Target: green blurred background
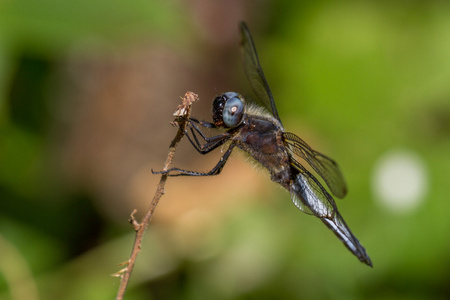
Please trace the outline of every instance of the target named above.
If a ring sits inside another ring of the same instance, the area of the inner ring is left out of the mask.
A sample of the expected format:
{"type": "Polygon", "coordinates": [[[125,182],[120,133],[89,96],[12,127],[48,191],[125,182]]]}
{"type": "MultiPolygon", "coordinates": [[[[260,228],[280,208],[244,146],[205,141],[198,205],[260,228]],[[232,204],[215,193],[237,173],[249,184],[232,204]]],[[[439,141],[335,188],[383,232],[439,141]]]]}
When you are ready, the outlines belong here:
{"type": "MultiPolygon", "coordinates": [[[[234,154],[221,175],[215,178],[171,178],[148,230],[125,299],[448,299],[450,295],[450,200],[450,3],[445,1],[176,1],[103,1],[12,0],[0,2],[0,299],[112,299],[116,294],[120,279],[109,276],[123,268],[117,264],[128,260],[135,234],[127,220],[134,207],[140,218],[150,202],[159,178],[149,171],[161,169],[176,128],[171,126],[172,114],[185,92],[190,89],[201,97],[193,109],[193,116],[210,121],[210,103],[215,94],[231,90],[251,95],[240,61],[238,22],[245,19],[252,31],[261,61],[286,129],[305,139],[310,145],[338,161],[346,177],[350,191],[345,200],[337,200],[340,212],[372,258],[374,269],[361,264],[320,221],[295,209],[288,194],[251,166],[243,155],[234,154]]],[[[175,166],[206,171],[216,164],[221,152],[202,157],[184,140],[177,151],[175,166]]]]}

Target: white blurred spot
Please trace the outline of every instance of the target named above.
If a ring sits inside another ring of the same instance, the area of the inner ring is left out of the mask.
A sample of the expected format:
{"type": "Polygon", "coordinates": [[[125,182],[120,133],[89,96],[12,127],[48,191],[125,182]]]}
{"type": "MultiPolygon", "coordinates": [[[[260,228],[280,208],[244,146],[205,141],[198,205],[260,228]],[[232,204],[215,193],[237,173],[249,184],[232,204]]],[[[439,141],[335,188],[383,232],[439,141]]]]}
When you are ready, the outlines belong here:
{"type": "Polygon", "coordinates": [[[428,186],[428,181],[426,169],[423,160],[416,154],[412,152],[403,150],[395,150],[387,153],[379,159],[375,166],[372,185],[373,191],[382,206],[394,212],[405,213],[411,212],[418,207],[423,200],[428,186]]]}

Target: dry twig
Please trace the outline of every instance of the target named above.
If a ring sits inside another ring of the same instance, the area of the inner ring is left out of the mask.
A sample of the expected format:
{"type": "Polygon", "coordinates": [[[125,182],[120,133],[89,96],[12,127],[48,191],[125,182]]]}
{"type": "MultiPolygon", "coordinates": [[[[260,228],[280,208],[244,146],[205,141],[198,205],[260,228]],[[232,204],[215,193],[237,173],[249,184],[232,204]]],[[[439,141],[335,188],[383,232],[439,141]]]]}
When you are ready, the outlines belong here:
{"type": "MultiPolygon", "coordinates": [[[[137,211],[135,209],[131,214],[129,221],[133,226],[136,232],[136,236],[130,257],[128,261],[123,264],[127,267],[112,275],[121,278],[121,281],[117,295],[115,300],[122,300],[124,296],[138,253],[140,252],[142,240],[144,233],[149,224],[155,209],[160,199],[164,193],[164,188],[167,178],[167,174],[162,174],[154,196],[145,215],[140,223],[136,221],[134,216],[137,211]]],[[[197,94],[187,91],[181,103],[174,114],[176,118],[174,122],[180,127],[170,145],[169,151],[163,170],[167,171],[170,167],[178,144],[184,135],[183,130],[185,130],[187,124],[186,120],[189,119],[191,104],[199,99],[197,94]]]]}

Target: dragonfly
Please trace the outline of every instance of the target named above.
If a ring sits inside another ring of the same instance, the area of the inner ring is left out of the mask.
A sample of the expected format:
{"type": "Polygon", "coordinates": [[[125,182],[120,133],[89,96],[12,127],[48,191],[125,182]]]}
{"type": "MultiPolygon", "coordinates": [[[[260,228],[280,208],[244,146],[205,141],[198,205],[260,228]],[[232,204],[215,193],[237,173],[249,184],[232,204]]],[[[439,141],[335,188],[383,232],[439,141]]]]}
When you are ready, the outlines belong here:
{"type": "Polygon", "coordinates": [[[288,191],[295,206],[303,212],[318,218],[327,226],[360,261],[372,267],[372,263],[364,248],[350,230],[340,213],[333,198],[318,179],[309,171],[313,171],[321,177],[332,194],[339,198],[343,198],[347,193],[347,186],[338,164],[332,159],[319,152],[312,149],[308,144],[295,134],[285,131],[278,113],[273,96],[262,69],[251,34],[245,22],[241,22],[239,26],[241,37],[241,49],[244,69],[253,91],[262,105],[252,102],[246,102],[243,96],[235,92],[228,92],[220,94],[213,100],[212,109],[212,116],[213,122],[200,121],[194,118],[187,119],[187,129],[183,132],[194,148],[201,154],[207,154],[227,143],[228,147],[216,165],[208,172],[200,172],[174,168],[158,172],[151,171],[155,174],[166,174],[170,176],[212,176],[220,174],[232,152],[236,147],[246,152],[257,162],[270,172],[271,180],[279,184],[288,191]],[[212,137],[205,134],[202,128],[211,129],[221,129],[222,133],[212,137]],[[310,166],[308,170],[301,162],[305,162],[310,166]]]}

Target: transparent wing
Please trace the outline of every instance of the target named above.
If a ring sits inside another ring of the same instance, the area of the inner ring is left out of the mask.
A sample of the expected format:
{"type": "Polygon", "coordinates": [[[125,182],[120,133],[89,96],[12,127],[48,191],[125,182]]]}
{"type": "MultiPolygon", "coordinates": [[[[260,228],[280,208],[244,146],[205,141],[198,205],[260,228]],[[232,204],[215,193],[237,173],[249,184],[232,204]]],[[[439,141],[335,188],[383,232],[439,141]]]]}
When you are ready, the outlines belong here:
{"type": "Polygon", "coordinates": [[[334,199],[331,196],[314,176],[309,172],[297,161],[292,157],[292,164],[298,169],[299,173],[291,185],[290,194],[291,192],[291,197],[294,203],[299,209],[308,214],[312,214],[321,218],[332,218],[337,209],[334,199]]]}
{"type": "Polygon", "coordinates": [[[241,46],[243,63],[246,74],[251,86],[259,101],[268,109],[272,112],[273,116],[281,122],[274,101],[273,96],[263,72],[262,68],[259,62],[258,56],[249,30],[245,22],[240,22],[241,40],[241,46]]]}
{"type": "Polygon", "coordinates": [[[330,158],[314,150],[299,137],[292,133],[285,132],[283,135],[285,141],[286,147],[291,154],[294,154],[304,159],[325,182],[330,189],[333,195],[339,198],[343,198],[347,192],[347,187],[343,176],[336,162],[330,158]]]}
{"type": "MultiPolygon", "coordinates": [[[[291,186],[290,192],[292,200],[297,207],[305,213],[314,215],[322,220],[325,225],[335,233],[335,234],[354,255],[361,261],[372,267],[372,263],[364,248],[359,242],[357,238],[353,235],[340,214],[332,197],[317,180],[313,175],[306,170],[303,166],[299,165],[299,172],[291,186]]],[[[295,160],[294,164],[299,164],[295,160]]]]}

